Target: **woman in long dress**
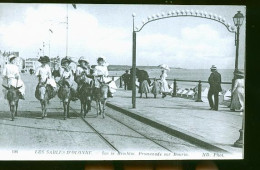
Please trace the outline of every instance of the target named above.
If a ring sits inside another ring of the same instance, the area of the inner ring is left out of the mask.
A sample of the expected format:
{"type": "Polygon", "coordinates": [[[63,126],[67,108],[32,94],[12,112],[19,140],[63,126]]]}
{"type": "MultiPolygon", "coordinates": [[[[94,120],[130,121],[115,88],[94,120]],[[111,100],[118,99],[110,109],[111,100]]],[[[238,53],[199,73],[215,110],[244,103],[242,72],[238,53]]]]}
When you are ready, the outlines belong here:
{"type": "Polygon", "coordinates": [[[237,71],[235,74],[236,78],[233,90],[232,89],[233,96],[230,109],[234,111],[239,110],[243,111],[244,109],[245,92],[244,87],[244,76],[242,72],[241,71],[237,71]]]}
{"type": "Polygon", "coordinates": [[[166,81],[167,76],[167,72],[165,68],[164,70],[163,68],[162,73],[160,77],[161,87],[162,98],[166,97],[167,93],[171,92],[170,91],[167,80],[166,81]]]}
{"type": "MultiPolygon", "coordinates": [[[[24,100],[25,90],[25,86],[23,81],[22,80],[20,75],[18,66],[15,63],[16,56],[12,55],[10,55],[9,58],[9,64],[5,64],[7,65],[4,67],[2,75],[3,75],[3,86],[7,86],[20,87],[19,90],[20,94],[19,98],[24,100]]],[[[6,89],[3,89],[4,94],[6,99],[7,91],[6,89]]]]}

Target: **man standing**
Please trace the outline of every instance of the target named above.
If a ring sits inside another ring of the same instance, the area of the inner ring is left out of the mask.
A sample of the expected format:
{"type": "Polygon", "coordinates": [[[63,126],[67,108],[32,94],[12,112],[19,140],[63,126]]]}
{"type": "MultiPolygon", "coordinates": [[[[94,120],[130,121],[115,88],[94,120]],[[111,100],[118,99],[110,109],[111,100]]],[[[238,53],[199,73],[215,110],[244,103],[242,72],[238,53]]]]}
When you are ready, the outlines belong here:
{"type": "Polygon", "coordinates": [[[129,70],[126,70],[124,74],[123,73],[122,78],[124,82],[124,88],[125,90],[129,90],[130,77],[129,70]]]}
{"type": "Polygon", "coordinates": [[[210,87],[208,93],[208,99],[210,107],[210,110],[216,110],[217,112],[218,108],[219,95],[219,91],[220,92],[222,91],[221,84],[221,74],[217,72],[217,69],[215,65],[212,65],[211,70],[212,73],[211,73],[209,78],[208,81],[210,85],[210,87]],[[212,97],[214,94],[214,104],[212,98],[212,97]]]}

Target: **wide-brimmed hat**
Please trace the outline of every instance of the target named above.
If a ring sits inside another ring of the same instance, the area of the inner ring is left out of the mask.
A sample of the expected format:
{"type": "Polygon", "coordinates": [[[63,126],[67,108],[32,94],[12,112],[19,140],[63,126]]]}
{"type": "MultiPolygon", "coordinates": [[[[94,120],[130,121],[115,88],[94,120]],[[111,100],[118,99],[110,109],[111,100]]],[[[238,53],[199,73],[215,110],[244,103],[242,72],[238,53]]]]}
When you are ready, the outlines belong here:
{"type": "Polygon", "coordinates": [[[235,74],[235,76],[243,78],[244,76],[244,72],[240,70],[236,70],[234,74],[235,74]]]}
{"type": "Polygon", "coordinates": [[[42,63],[46,63],[50,62],[50,58],[47,56],[42,56],[37,60],[42,63]]]}
{"type": "Polygon", "coordinates": [[[159,64],[161,65],[157,66],[164,70],[168,70],[169,72],[170,69],[168,65],[164,64],[159,64]]]}
{"type": "Polygon", "coordinates": [[[88,58],[83,56],[79,58],[78,63],[82,62],[83,61],[87,62],[88,64],[89,62],[89,60],[87,59],[88,58]]]}
{"type": "Polygon", "coordinates": [[[99,56],[97,59],[97,61],[101,59],[103,59],[104,62],[106,62],[106,57],[104,56],[99,56]]]}
{"type": "Polygon", "coordinates": [[[213,70],[217,70],[217,67],[215,65],[211,65],[213,66],[209,69],[213,70]]]}
{"type": "Polygon", "coordinates": [[[8,57],[9,61],[10,61],[15,58],[17,58],[17,56],[13,55],[11,55],[8,57]]]}
{"type": "Polygon", "coordinates": [[[73,61],[68,57],[66,57],[61,60],[61,65],[62,65],[67,62],[70,63],[73,61]]]}

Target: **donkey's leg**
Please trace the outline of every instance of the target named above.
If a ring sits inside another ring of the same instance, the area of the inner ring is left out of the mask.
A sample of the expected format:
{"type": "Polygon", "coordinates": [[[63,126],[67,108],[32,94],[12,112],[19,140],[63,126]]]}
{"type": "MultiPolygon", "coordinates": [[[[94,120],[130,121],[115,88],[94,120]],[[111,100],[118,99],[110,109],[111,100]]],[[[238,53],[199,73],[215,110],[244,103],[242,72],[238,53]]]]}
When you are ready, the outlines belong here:
{"type": "Polygon", "coordinates": [[[42,120],[44,117],[44,101],[41,100],[40,103],[41,101],[41,105],[42,115],[42,120]]]}
{"type": "Polygon", "coordinates": [[[96,104],[97,116],[99,115],[99,101],[97,99],[96,104]]]}
{"type": "Polygon", "coordinates": [[[70,118],[69,110],[71,109],[69,109],[70,103],[70,101],[68,101],[67,106],[67,117],[70,118]]]}
{"type": "Polygon", "coordinates": [[[102,109],[102,104],[100,100],[99,102],[99,115],[101,115],[102,109]]]}
{"type": "Polygon", "coordinates": [[[49,101],[50,100],[48,100],[44,102],[44,116],[47,117],[47,108],[49,101]]]}
{"type": "Polygon", "coordinates": [[[12,122],[14,119],[14,107],[15,106],[11,105],[11,103],[9,103],[10,108],[11,120],[12,122]]]}
{"type": "Polygon", "coordinates": [[[17,116],[17,112],[19,99],[16,103],[15,114],[15,116],[17,116]]]}
{"type": "Polygon", "coordinates": [[[82,99],[80,100],[81,106],[81,110],[80,114],[83,115],[83,103],[82,99]]]}
{"type": "Polygon", "coordinates": [[[66,120],[67,116],[67,109],[66,102],[63,101],[64,115],[64,120],[66,120]]]}
{"type": "Polygon", "coordinates": [[[102,113],[103,118],[105,118],[105,109],[106,103],[106,99],[105,99],[103,104],[102,113]]]}

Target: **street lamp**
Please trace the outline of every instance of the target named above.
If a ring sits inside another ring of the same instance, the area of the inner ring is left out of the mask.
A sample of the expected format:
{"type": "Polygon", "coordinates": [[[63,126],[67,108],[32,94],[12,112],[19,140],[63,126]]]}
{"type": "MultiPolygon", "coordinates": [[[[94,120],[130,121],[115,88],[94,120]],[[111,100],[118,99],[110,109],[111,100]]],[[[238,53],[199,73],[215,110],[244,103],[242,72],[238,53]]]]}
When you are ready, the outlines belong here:
{"type": "Polygon", "coordinates": [[[238,55],[239,51],[238,53],[239,49],[239,34],[240,28],[243,23],[244,18],[243,14],[239,11],[238,11],[233,18],[234,23],[237,28],[236,37],[236,54],[235,67],[235,71],[239,70],[238,69],[238,55]]]}
{"type": "MultiPolygon", "coordinates": [[[[234,23],[237,28],[236,37],[236,50],[235,67],[234,76],[232,84],[232,90],[234,86],[235,77],[235,74],[238,70],[238,61],[239,45],[239,33],[240,27],[243,23],[244,18],[243,14],[239,11],[238,11],[233,18],[234,23]]],[[[243,137],[244,127],[244,114],[243,112],[242,128],[239,130],[240,134],[239,138],[234,144],[234,146],[238,147],[242,147],[243,145],[243,141],[244,135],[243,137]]],[[[232,102],[232,99],[231,100],[232,102]]]]}

